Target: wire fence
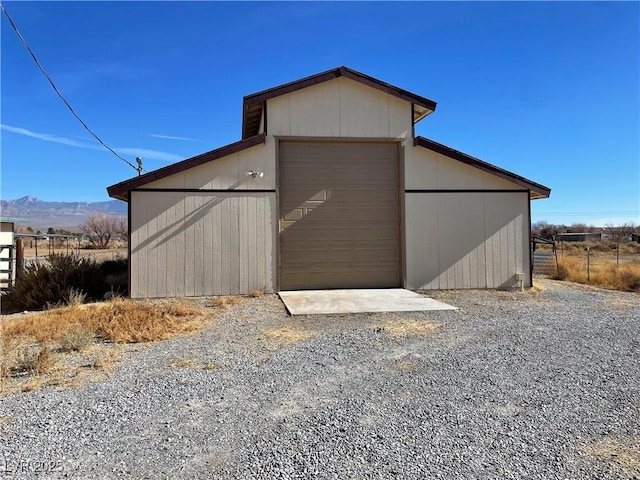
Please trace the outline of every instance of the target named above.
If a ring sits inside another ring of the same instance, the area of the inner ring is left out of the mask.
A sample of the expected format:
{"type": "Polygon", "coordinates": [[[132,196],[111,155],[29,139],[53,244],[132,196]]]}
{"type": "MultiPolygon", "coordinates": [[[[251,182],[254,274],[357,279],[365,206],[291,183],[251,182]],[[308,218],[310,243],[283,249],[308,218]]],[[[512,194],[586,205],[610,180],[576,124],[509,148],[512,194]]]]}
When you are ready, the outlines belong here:
{"type": "MultiPolygon", "coordinates": [[[[103,263],[107,261],[123,260],[127,260],[127,248],[116,248],[118,249],[98,250],[74,249],[69,252],[62,250],[54,253],[61,255],[71,255],[80,257],[93,259],[97,263],[103,263]]],[[[31,255],[25,254],[23,261],[25,266],[37,263],[38,264],[44,264],[48,263],[49,254],[39,255],[31,255]]]]}

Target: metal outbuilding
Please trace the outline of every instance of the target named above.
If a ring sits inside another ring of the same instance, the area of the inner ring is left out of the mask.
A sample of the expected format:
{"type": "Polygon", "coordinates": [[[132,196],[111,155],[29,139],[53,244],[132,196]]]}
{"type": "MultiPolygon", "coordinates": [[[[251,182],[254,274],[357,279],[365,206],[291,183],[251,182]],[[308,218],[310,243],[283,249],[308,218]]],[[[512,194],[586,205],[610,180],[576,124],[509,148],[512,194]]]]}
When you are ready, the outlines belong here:
{"type": "Polygon", "coordinates": [[[531,285],[530,200],[549,197],[549,188],[413,133],[415,124],[435,110],[435,102],[342,66],[335,69],[244,97],[242,139],[237,142],[111,186],[108,195],[129,202],[130,293],[132,297],[165,297],[240,294],[259,289],[267,291],[306,289],[402,287],[410,289],[508,288],[524,277],[524,285],[531,285]]]}

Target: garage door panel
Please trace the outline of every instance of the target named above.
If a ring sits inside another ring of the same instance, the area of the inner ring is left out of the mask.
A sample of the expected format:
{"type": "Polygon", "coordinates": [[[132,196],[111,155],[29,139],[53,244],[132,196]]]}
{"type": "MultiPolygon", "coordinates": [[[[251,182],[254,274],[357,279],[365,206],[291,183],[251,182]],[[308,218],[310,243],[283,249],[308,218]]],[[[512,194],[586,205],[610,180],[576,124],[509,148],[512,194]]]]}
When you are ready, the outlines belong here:
{"type": "Polygon", "coordinates": [[[378,144],[301,142],[282,142],[280,146],[280,238],[281,252],[280,289],[372,287],[400,286],[400,268],[397,148],[395,144],[378,144]]]}

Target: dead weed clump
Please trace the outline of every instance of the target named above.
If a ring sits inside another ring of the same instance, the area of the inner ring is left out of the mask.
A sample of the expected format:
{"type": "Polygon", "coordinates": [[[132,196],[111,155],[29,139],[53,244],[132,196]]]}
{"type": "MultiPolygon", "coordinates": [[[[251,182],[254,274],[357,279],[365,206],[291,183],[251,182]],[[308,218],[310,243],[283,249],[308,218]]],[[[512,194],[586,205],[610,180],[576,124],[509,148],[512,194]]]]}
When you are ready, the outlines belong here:
{"type": "Polygon", "coordinates": [[[85,317],[85,322],[95,331],[97,335],[116,343],[135,343],[148,342],[167,339],[177,334],[191,332],[201,327],[204,322],[204,310],[176,301],[154,304],[148,301],[139,302],[116,298],[106,304],[100,304],[102,308],[96,308],[92,315],[85,317]]]}
{"type": "Polygon", "coordinates": [[[239,300],[238,297],[232,296],[215,296],[217,297],[212,297],[211,302],[211,306],[218,308],[224,309],[228,309],[237,304],[239,300]]]}
{"type": "Polygon", "coordinates": [[[27,374],[41,374],[48,373],[52,368],[55,362],[51,351],[47,346],[31,345],[27,345],[14,352],[4,352],[9,356],[8,361],[3,370],[4,375],[14,375],[19,376],[27,374]]]}

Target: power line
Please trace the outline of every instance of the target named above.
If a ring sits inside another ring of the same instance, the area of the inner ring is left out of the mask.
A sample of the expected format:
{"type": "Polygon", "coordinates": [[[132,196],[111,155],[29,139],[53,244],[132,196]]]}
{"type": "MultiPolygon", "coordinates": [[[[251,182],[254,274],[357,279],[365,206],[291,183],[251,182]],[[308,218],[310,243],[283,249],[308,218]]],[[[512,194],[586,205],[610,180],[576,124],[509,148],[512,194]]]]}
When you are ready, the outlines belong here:
{"type": "Polygon", "coordinates": [[[67,107],[73,115],[90,134],[103,146],[118,158],[126,163],[140,174],[141,170],[116,152],[95,134],[79,116],[60,92],[35,55],[19,31],[2,3],[0,3],[0,7],[10,24],[12,28],[42,73],[50,83],[55,92],[67,107]]]}

